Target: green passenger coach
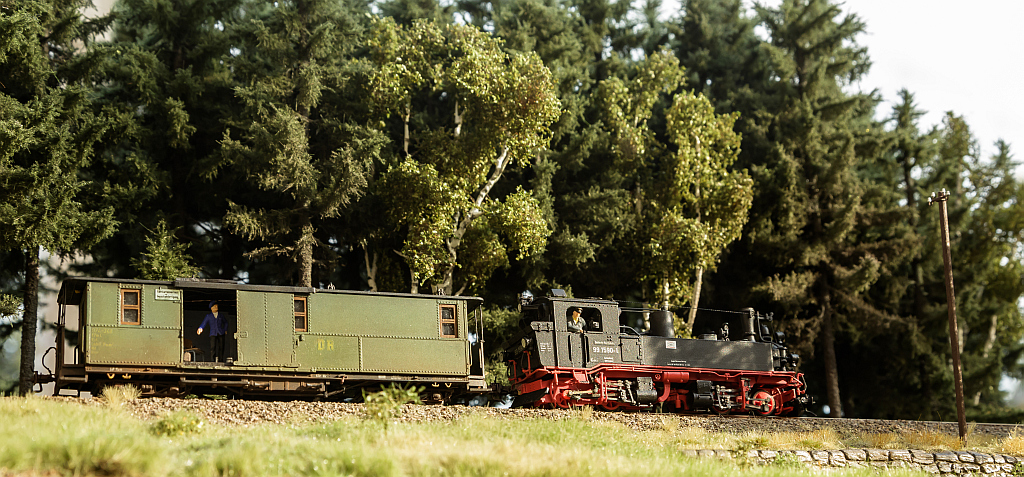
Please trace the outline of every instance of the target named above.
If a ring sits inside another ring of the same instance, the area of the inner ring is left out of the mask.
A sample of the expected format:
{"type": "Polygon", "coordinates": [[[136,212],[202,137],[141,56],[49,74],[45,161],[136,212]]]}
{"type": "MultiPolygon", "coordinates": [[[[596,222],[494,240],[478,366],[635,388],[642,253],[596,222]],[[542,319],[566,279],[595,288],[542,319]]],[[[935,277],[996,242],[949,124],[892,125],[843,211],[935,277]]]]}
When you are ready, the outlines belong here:
{"type": "Polygon", "coordinates": [[[194,393],[334,399],[360,397],[364,389],[372,390],[386,383],[414,384],[425,387],[424,397],[431,401],[447,401],[459,396],[487,391],[482,364],[480,297],[380,293],[239,284],[231,281],[187,279],[156,281],[97,278],[67,278],[58,295],[59,314],[56,345],[56,367],[51,374],[38,376],[38,382],[54,381],[56,394],[64,389],[95,392],[107,385],[134,383],[146,394],[172,396],[194,393]],[[214,357],[210,331],[197,332],[215,302],[219,317],[226,320],[222,357],[214,357]],[[78,326],[77,346],[64,350],[65,335],[78,326]]]}

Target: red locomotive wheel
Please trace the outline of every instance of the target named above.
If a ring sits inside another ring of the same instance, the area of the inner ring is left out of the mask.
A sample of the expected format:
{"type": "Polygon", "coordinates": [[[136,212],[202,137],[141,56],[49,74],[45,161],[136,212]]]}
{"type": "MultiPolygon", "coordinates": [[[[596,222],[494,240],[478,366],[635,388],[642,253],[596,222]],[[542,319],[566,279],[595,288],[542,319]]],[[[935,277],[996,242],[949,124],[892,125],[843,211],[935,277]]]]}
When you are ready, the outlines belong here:
{"type": "Polygon", "coordinates": [[[763,391],[759,391],[753,396],[753,401],[755,404],[766,405],[768,406],[766,411],[754,411],[761,415],[769,415],[773,414],[777,406],[774,397],[767,392],[763,391]]]}
{"type": "Polygon", "coordinates": [[[567,395],[569,391],[564,391],[561,393],[555,394],[554,397],[555,404],[558,408],[567,409],[571,407],[571,398],[567,395]]]}
{"type": "Polygon", "coordinates": [[[621,405],[621,403],[617,401],[609,401],[602,404],[601,405],[602,408],[607,411],[614,411],[618,409],[621,405]]]}

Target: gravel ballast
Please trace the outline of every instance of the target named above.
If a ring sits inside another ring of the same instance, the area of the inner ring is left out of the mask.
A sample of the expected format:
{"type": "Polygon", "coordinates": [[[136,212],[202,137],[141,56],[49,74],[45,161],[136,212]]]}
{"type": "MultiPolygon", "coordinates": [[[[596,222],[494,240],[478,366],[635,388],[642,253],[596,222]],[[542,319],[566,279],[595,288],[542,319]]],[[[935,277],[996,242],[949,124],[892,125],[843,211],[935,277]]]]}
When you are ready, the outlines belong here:
{"type": "MultiPolygon", "coordinates": [[[[588,418],[597,421],[614,421],[636,430],[664,429],[668,423],[684,427],[698,427],[710,432],[721,432],[739,434],[751,431],[776,432],[809,432],[830,427],[842,437],[864,433],[938,432],[957,435],[957,424],[952,422],[814,418],[788,418],[737,416],[681,416],[665,414],[611,412],[593,411],[588,418]]],[[[363,404],[332,402],[222,400],[198,399],[146,398],[132,401],[125,404],[130,413],[144,419],[152,419],[177,410],[185,410],[196,413],[209,422],[231,425],[306,423],[324,422],[363,416],[363,404]]],[[[405,405],[400,420],[406,422],[430,422],[451,421],[467,415],[479,415],[500,419],[565,419],[577,416],[579,411],[537,409],[506,409],[482,407],[427,405],[405,405]]],[[[975,434],[1001,438],[1024,430],[1019,424],[979,424],[972,429],[975,434]]],[[[98,403],[96,399],[57,398],[91,404],[98,403]]]]}

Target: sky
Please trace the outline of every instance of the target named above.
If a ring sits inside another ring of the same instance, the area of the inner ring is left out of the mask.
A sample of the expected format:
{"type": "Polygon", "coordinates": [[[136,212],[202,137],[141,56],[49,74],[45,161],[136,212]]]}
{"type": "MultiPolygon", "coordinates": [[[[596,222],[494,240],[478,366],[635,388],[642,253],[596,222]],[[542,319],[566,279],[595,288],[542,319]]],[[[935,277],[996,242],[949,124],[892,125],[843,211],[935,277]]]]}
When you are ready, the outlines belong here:
{"type": "MultiPolygon", "coordinates": [[[[923,131],[940,124],[947,110],[964,117],[975,136],[984,159],[995,153],[994,141],[1002,139],[1011,144],[1011,151],[1019,161],[1024,159],[1024,105],[1024,60],[1024,36],[1019,29],[1020,18],[1024,18],[1024,2],[1017,0],[979,0],[969,3],[951,0],[847,0],[839,3],[845,14],[854,13],[866,24],[866,32],[856,41],[867,48],[872,64],[868,75],[852,87],[867,92],[877,89],[884,100],[878,111],[879,117],[887,117],[898,97],[897,92],[904,88],[913,93],[918,108],[927,112],[919,124],[923,131]]],[[[675,0],[665,0],[665,13],[679,7],[675,0]]],[[[763,5],[771,7],[779,5],[781,0],[761,0],[763,5]]]]}
{"type": "MultiPolygon", "coordinates": [[[[940,123],[947,110],[964,117],[976,136],[984,159],[996,152],[993,143],[1000,138],[1011,144],[1011,152],[1024,150],[1024,91],[1020,90],[1024,76],[1024,64],[1020,61],[1024,46],[1024,38],[1019,29],[1019,23],[1024,14],[1024,1],[982,0],[968,3],[948,0],[847,0],[844,9],[861,17],[868,27],[860,42],[867,47],[873,63],[868,76],[860,83],[863,90],[879,89],[890,108],[898,90],[904,87],[913,93],[920,108],[928,112],[921,122],[924,127],[940,123]]],[[[1015,158],[1024,159],[1024,155],[1015,152],[1015,158]]]]}

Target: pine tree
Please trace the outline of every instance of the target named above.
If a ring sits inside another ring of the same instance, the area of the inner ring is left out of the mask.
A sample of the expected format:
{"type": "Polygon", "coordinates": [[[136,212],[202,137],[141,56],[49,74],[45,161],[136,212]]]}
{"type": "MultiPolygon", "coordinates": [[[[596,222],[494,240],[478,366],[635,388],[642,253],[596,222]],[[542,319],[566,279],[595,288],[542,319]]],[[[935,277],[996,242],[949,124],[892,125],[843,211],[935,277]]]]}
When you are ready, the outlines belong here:
{"type": "Polygon", "coordinates": [[[789,0],[776,9],[756,8],[771,37],[771,67],[778,80],[772,84],[769,114],[768,135],[772,142],[765,157],[750,168],[759,189],[748,231],[748,253],[763,261],[759,268],[771,278],[757,287],[785,307],[791,317],[784,325],[797,334],[796,342],[819,344],[823,359],[827,400],[833,416],[842,415],[835,339],[842,319],[856,316],[863,303],[858,297],[879,277],[881,263],[878,250],[857,245],[852,239],[863,215],[869,212],[861,201],[865,189],[857,173],[859,162],[871,154],[872,130],[856,129],[858,119],[873,106],[874,97],[845,94],[842,87],[864,73],[869,64],[865,50],[856,45],[855,39],[865,26],[854,14],[840,19],[840,8],[826,0],[789,0]]]}
{"type": "MultiPolygon", "coordinates": [[[[718,112],[741,112],[741,121],[754,121],[754,117],[746,118],[747,113],[752,112],[764,97],[762,93],[768,88],[769,68],[762,41],[754,31],[758,21],[746,15],[746,9],[740,0],[687,0],[682,3],[683,16],[670,21],[669,28],[673,35],[671,46],[687,71],[686,86],[708,97],[715,105],[718,112]]],[[[742,129],[744,136],[751,136],[752,128],[742,129]]]]}
{"type": "Polygon", "coordinates": [[[116,3],[111,39],[92,45],[88,54],[96,60],[91,72],[99,104],[119,112],[127,119],[106,154],[88,168],[91,175],[112,185],[94,200],[112,203],[123,226],[114,235],[91,250],[92,260],[89,264],[75,264],[80,273],[133,277],[136,272],[130,261],[145,250],[148,231],[158,226],[157,217],[164,218],[178,240],[188,245],[209,276],[234,277],[241,243],[222,231],[221,220],[227,209],[226,200],[234,194],[233,183],[215,173],[223,167],[219,144],[228,120],[239,108],[233,97],[234,79],[226,61],[234,47],[232,33],[225,28],[240,14],[241,0],[126,0],[116,3]]]}
{"type": "Polygon", "coordinates": [[[139,272],[141,278],[149,280],[173,280],[180,277],[194,277],[198,275],[199,269],[191,263],[191,259],[186,252],[187,245],[174,243],[174,231],[168,229],[165,221],[161,219],[158,223],[157,227],[146,240],[148,246],[146,251],[137,259],[132,259],[132,264],[139,272]]]}
{"type": "Polygon", "coordinates": [[[86,88],[77,77],[81,59],[76,41],[85,41],[87,45],[100,25],[84,21],[78,12],[88,3],[78,0],[20,2],[0,8],[0,107],[0,216],[0,242],[5,250],[19,249],[24,251],[23,316],[19,394],[27,394],[32,387],[37,321],[40,248],[59,253],[83,248],[111,233],[114,225],[111,209],[95,210],[80,202],[79,194],[88,183],[78,177],[79,171],[93,159],[97,145],[110,125],[108,119],[94,111],[86,88]]]}
{"type": "Polygon", "coordinates": [[[256,258],[285,254],[295,266],[298,285],[313,286],[314,251],[325,249],[324,240],[317,236],[316,222],[338,216],[351,201],[364,193],[371,167],[384,140],[379,132],[368,126],[353,98],[356,93],[351,83],[363,67],[354,57],[362,35],[358,6],[328,0],[260,1],[249,5],[244,22],[233,25],[240,37],[239,52],[231,64],[242,85],[235,89],[244,106],[241,112],[229,121],[230,126],[220,144],[228,165],[253,189],[251,194],[240,193],[233,198],[223,222],[233,231],[251,240],[264,241],[264,246],[248,254],[256,258]]]}

